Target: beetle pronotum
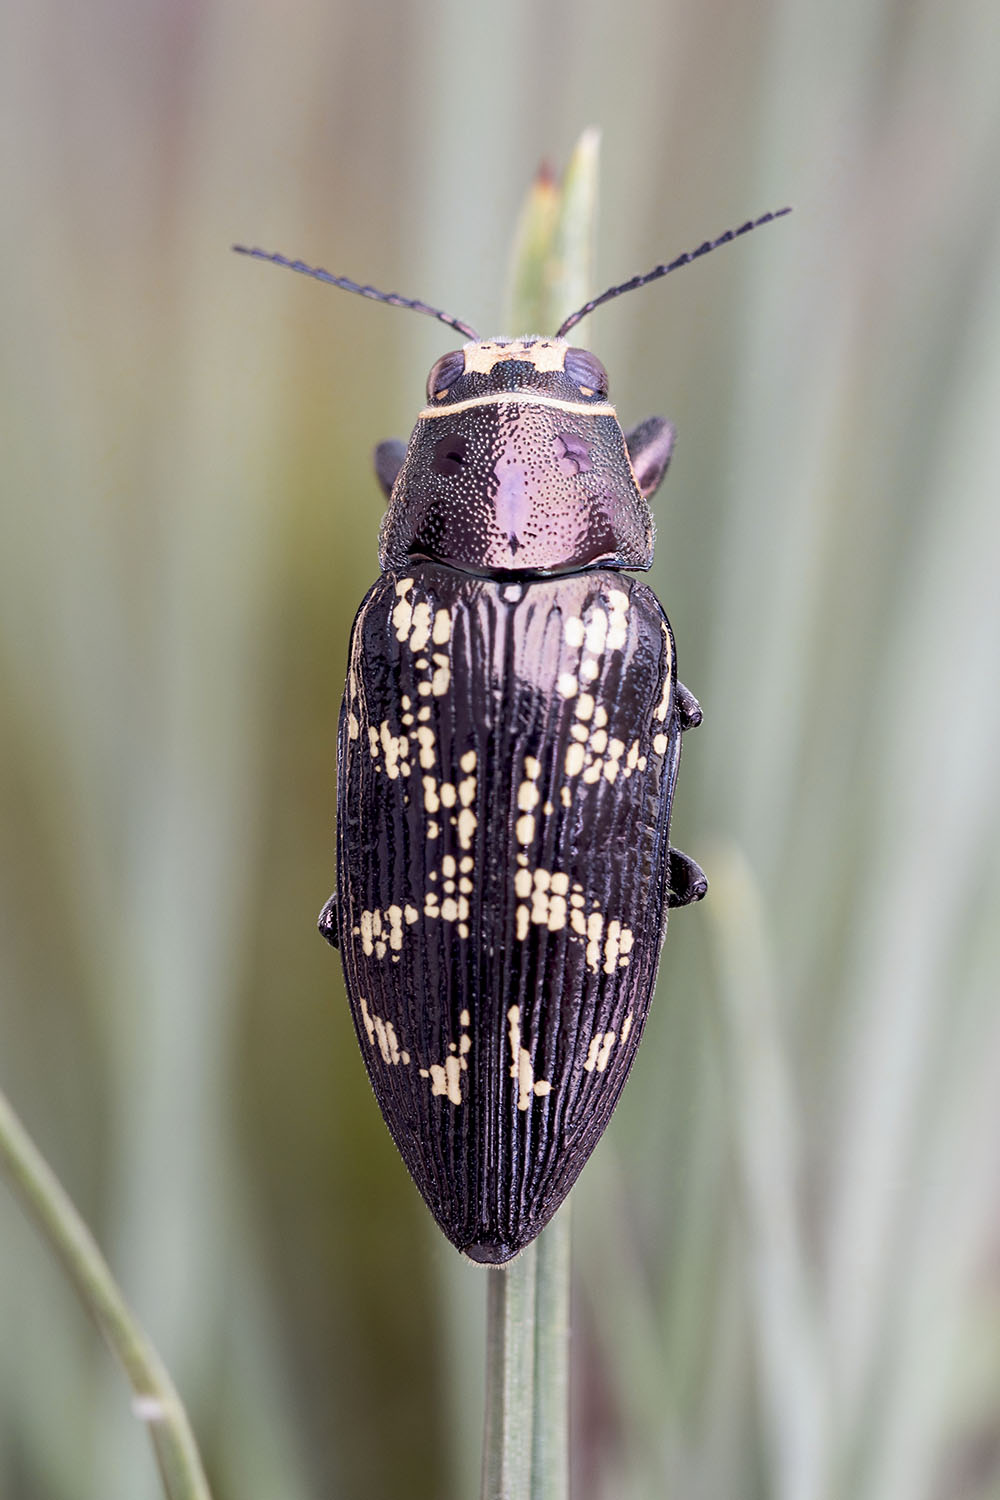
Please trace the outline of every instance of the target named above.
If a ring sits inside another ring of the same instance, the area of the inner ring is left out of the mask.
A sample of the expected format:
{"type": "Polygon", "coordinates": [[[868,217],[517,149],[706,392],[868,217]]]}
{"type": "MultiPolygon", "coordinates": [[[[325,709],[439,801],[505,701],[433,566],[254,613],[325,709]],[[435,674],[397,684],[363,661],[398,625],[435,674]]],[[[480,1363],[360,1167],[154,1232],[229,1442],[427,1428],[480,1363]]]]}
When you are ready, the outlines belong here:
{"type": "Polygon", "coordinates": [[[389,501],[380,535],[381,575],[362,603],[353,627],[338,746],[338,890],[321,912],[320,930],[340,951],[357,1035],[379,1105],[409,1171],[446,1236],[473,1262],[503,1265],[539,1233],[568,1192],[608,1121],[631,1067],[649,1008],[669,908],[700,900],[708,885],[699,865],[669,844],[669,822],[683,732],[701,721],[699,704],[678,680],[672,630],[656,595],[628,574],[652,563],[654,527],[648,502],[666,472],[675,435],[669,423],[653,417],[623,432],[600,360],[564,337],[593,308],[648,283],[789,211],[782,208],[604,292],[567,317],[553,336],[481,339],[473,328],[442,311],[258,249],[234,248],[371,298],[429,314],[466,336],[464,347],[439,357],[428,378],[427,402],[408,441],[379,444],[374,468],[389,501]]]}

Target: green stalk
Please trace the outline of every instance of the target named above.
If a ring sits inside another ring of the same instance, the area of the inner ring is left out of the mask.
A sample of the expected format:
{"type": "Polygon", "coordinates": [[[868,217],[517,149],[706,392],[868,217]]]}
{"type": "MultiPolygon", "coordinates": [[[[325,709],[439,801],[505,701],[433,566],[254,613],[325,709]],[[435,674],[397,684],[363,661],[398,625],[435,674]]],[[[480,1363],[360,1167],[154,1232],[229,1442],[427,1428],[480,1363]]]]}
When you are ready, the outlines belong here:
{"type": "MultiPolygon", "coordinates": [[[[488,1273],[486,1405],[481,1500],[567,1500],[569,1491],[568,1380],[570,1257],[570,1214],[567,1202],[539,1238],[511,1266],[488,1273]]],[[[589,128],[580,137],[560,186],[544,166],[530,188],[519,218],[511,261],[509,333],[549,333],[587,297],[592,278],[596,224],[599,133],[589,128]]]]}
{"type": "Polygon", "coordinates": [[[0,1090],[0,1166],[48,1241],[59,1255],[78,1294],[125,1371],[134,1392],[133,1411],[147,1425],[168,1500],[212,1500],[189,1421],[177,1391],[158,1354],[123,1297],[93,1237],[61,1184],[31,1139],[5,1095],[0,1090]]]}

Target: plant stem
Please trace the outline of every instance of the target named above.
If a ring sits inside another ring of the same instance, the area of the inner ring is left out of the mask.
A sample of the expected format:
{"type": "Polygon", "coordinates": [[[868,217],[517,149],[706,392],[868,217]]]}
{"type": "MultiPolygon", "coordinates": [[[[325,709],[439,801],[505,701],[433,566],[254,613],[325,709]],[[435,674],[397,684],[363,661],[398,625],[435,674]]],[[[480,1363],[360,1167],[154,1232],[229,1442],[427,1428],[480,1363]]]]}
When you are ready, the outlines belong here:
{"type": "Polygon", "coordinates": [[[536,1262],[532,1468],[530,1493],[533,1500],[565,1500],[569,1493],[569,1350],[571,1210],[567,1200],[537,1241],[536,1262]]]}
{"type": "Polygon", "coordinates": [[[534,1404],[537,1245],[531,1244],[511,1266],[488,1273],[487,1304],[487,1352],[486,1411],[483,1455],[482,1500],[526,1500],[531,1494],[534,1404]]]}
{"type": "Polygon", "coordinates": [[[124,1370],[134,1391],[133,1410],[147,1424],[166,1494],[170,1500],[212,1500],[189,1421],[177,1391],[158,1354],[125,1301],[93,1237],[61,1184],[31,1139],[5,1095],[0,1090],[0,1166],[46,1238],[59,1255],[77,1291],[124,1370]]]}
{"type": "MultiPolygon", "coordinates": [[[[569,1491],[568,1384],[570,1257],[570,1214],[567,1202],[539,1238],[509,1267],[488,1273],[486,1410],[481,1500],[567,1500],[569,1491]]],[[[550,332],[586,298],[592,278],[596,226],[599,132],[590,128],[582,133],[560,185],[543,166],[528,192],[516,229],[510,276],[510,331],[513,335],[550,332]]]]}

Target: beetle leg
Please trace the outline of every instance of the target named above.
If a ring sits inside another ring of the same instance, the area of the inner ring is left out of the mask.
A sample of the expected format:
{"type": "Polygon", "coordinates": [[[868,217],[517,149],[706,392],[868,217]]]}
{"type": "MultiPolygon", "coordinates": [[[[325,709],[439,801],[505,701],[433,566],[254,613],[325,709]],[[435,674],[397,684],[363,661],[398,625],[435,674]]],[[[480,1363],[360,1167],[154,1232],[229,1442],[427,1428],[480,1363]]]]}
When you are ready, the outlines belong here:
{"type": "Polygon", "coordinates": [[[405,457],[406,445],[402,440],[390,439],[379,443],[374,450],[374,466],[377,479],[386,496],[389,497],[405,457]]]}
{"type": "Polygon", "coordinates": [[[318,929],[322,936],[335,948],[339,947],[337,928],[337,897],[335,892],[323,907],[318,920],[318,929]]]}
{"type": "Polygon", "coordinates": [[[644,497],[649,499],[661,483],[669,463],[675,439],[675,428],[663,418],[650,417],[626,433],[626,444],[638,488],[644,497]]]}
{"type": "Polygon", "coordinates": [[[707,879],[700,867],[694,860],[675,848],[670,848],[670,856],[668,906],[672,908],[694,903],[701,900],[708,891],[707,879]]]}
{"type": "Polygon", "coordinates": [[[703,718],[703,712],[698,701],[694,696],[679,680],[676,685],[675,698],[679,712],[681,729],[685,730],[700,725],[703,718]]]}

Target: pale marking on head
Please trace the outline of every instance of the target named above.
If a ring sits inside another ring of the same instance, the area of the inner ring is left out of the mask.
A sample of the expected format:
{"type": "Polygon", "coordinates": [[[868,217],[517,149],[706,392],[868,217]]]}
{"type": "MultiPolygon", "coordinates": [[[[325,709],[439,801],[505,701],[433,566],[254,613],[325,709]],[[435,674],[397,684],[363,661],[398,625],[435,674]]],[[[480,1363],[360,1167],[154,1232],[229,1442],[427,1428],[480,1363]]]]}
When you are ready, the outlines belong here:
{"type": "Polygon", "coordinates": [[[466,374],[475,373],[490,374],[496,364],[504,362],[518,362],[531,364],[539,373],[558,372],[564,369],[565,356],[569,346],[563,341],[528,339],[523,338],[510,341],[498,340],[489,340],[466,344],[463,349],[466,374]]]}
{"type": "Polygon", "coordinates": [[[424,408],[419,412],[419,419],[432,419],[447,415],[452,416],[463,411],[481,406],[511,404],[523,406],[538,406],[551,408],[574,415],[607,416],[617,418],[616,408],[610,403],[590,403],[565,400],[526,389],[522,391],[511,391],[481,394],[454,403],[424,408]]]}

